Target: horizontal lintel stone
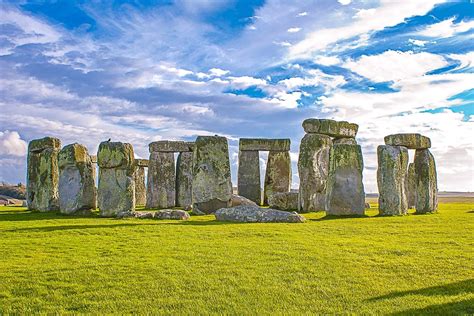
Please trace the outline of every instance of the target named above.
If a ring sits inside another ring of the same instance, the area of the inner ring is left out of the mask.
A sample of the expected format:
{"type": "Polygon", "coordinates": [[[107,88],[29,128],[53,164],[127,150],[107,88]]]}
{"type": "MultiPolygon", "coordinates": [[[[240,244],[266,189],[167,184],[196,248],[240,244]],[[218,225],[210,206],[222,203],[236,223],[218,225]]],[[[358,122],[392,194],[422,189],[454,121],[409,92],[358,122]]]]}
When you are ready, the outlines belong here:
{"type": "Polygon", "coordinates": [[[164,141],[159,141],[153,142],[149,144],[149,149],[150,153],[153,152],[186,152],[193,151],[194,143],[194,142],[179,141],[175,141],[163,140],[164,141]]]}
{"type": "Polygon", "coordinates": [[[239,142],[239,149],[242,151],[290,151],[290,139],[275,139],[253,138],[241,138],[239,142]]]}
{"type": "Polygon", "coordinates": [[[346,121],[338,121],[327,119],[312,119],[314,118],[304,120],[302,125],[305,132],[308,133],[317,133],[327,135],[332,137],[341,138],[348,137],[353,138],[356,136],[358,129],[358,125],[354,123],[350,123],[346,121]]]}
{"type": "Polygon", "coordinates": [[[386,145],[397,146],[403,146],[409,149],[426,149],[431,147],[431,140],[427,137],[417,133],[401,133],[399,134],[394,134],[386,136],[384,139],[386,145]]]}

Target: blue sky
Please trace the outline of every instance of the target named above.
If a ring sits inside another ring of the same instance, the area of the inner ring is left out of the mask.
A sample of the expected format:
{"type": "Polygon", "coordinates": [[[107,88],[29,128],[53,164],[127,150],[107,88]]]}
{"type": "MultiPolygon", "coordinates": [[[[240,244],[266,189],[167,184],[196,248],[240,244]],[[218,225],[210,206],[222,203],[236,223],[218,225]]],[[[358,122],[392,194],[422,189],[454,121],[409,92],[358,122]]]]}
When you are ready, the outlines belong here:
{"type": "MultiPolygon", "coordinates": [[[[376,149],[385,135],[401,132],[419,132],[431,138],[439,175],[440,190],[474,191],[474,10],[474,5],[466,1],[448,2],[436,0],[399,1],[377,0],[253,1],[221,0],[163,1],[1,1],[0,32],[0,181],[25,182],[26,146],[28,141],[48,135],[60,137],[64,145],[79,141],[95,152],[100,141],[108,139],[133,143],[138,157],[148,157],[147,143],[161,139],[193,139],[198,135],[225,135],[229,140],[233,180],[236,184],[238,137],[292,138],[291,155],[293,163],[293,186],[298,187],[297,160],[299,143],[304,133],[300,123],[306,118],[313,117],[346,120],[360,124],[358,141],[362,146],[365,160],[364,183],[368,192],[376,192],[376,149]]],[[[266,158],[262,153],[262,168],[266,158]]]]}

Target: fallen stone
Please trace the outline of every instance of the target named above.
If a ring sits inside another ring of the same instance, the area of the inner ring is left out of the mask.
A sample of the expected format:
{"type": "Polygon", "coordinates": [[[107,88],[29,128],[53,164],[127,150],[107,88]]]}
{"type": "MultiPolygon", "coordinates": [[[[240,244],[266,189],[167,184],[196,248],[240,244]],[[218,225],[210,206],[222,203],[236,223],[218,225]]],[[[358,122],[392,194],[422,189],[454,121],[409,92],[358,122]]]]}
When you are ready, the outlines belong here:
{"type": "Polygon", "coordinates": [[[305,119],[302,125],[305,132],[308,133],[315,133],[327,135],[332,137],[341,138],[353,138],[356,136],[358,129],[358,125],[344,121],[338,121],[326,119],[305,119]]]}
{"type": "Polygon", "coordinates": [[[135,189],[135,197],[136,205],[145,205],[146,203],[146,192],[147,190],[145,182],[145,171],[144,167],[140,167],[137,163],[137,166],[134,173],[135,189]]]}
{"type": "Polygon", "coordinates": [[[252,205],[257,206],[257,204],[253,201],[245,197],[239,195],[233,194],[232,193],[231,202],[231,207],[234,207],[240,205],[252,205]]]}
{"type": "Polygon", "coordinates": [[[136,211],[134,212],[134,216],[135,218],[144,219],[153,219],[154,217],[154,213],[156,212],[140,211],[136,211]]]}
{"type": "Polygon", "coordinates": [[[437,211],[438,204],[437,191],[438,193],[437,184],[437,172],[434,157],[428,149],[418,149],[415,153],[415,159],[414,159],[416,179],[416,213],[431,213],[437,211]]]}
{"type": "Polygon", "coordinates": [[[288,151],[270,151],[268,156],[267,165],[265,176],[264,187],[264,200],[263,204],[268,206],[268,199],[271,195],[275,193],[286,192],[290,192],[291,178],[292,175],[291,170],[291,161],[290,156],[288,151]]]}
{"type": "Polygon", "coordinates": [[[384,139],[386,145],[399,146],[403,146],[409,149],[426,149],[431,147],[431,143],[430,138],[416,133],[406,133],[404,134],[395,134],[386,136],[384,139]]]}
{"type": "Polygon", "coordinates": [[[259,155],[259,151],[245,151],[239,150],[238,180],[238,194],[251,200],[258,204],[262,203],[261,202],[261,193],[260,174],[259,155]]]}
{"type": "Polygon", "coordinates": [[[136,216],[135,211],[118,211],[115,216],[117,219],[130,218],[134,218],[136,216]]]}
{"type": "Polygon", "coordinates": [[[216,211],[215,214],[217,221],[240,222],[247,223],[275,223],[279,222],[292,223],[301,223],[305,221],[305,218],[295,212],[288,212],[271,209],[261,208],[257,206],[245,205],[241,205],[230,208],[223,208],[216,211]]]}
{"type": "Polygon", "coordinates": [[[254,139],[248,138],[241,138],[239,141],[239,150],[242,151],[290,151],[290,139],[275,139],[253,138],[254,139]]]}
{"type": "Polygon", "coordinates": [[[165,140],[163,141],[159,141],[153,142],[149,144],[149,149],[150,153],[155,152],[185,152],[192,151],[194,146],[194,142],[178,141],[173,141],[165,140]]]}
{"type": "Polygon", "coordinates": [[[190,210],[192,206],[192,178],[193,156],[193,152],[180,152],[177,159],[176,176],[176,206],[184,208],[186,210],[190,210]]]}
{"type": "Polygon", "coordinates": [[[158,209],[174,207],[175,205],[176,191],[176,181],[174,152],[150,152],[147,182],[147,195],[146,208],[153,209],[158,209]]]}
{"type": "Polygon", "coordinates": [[[408,166],[408,168],[407,175],[405,179],[405,188],[407,200],[408,208],[411,209],[415,208],[416,200],[416,183],[415,164],[411,162],[408,166]]]}
{"type": "Polygon", "coordinates": [[[154,219],[167,220],[186,220],[190,219],[190,216],[186,211],[182,210],[177,210],[166,209],[155,212],[154,217],[154,219]]]}
{"type": "Polygon", "coordinates": [[[293,211],[298,210],[298,202],[299,194],[296,192],[286,192],[284,193],[275,193],[269,197],[269,207],[274,209],[286,211],[293,211]]]}

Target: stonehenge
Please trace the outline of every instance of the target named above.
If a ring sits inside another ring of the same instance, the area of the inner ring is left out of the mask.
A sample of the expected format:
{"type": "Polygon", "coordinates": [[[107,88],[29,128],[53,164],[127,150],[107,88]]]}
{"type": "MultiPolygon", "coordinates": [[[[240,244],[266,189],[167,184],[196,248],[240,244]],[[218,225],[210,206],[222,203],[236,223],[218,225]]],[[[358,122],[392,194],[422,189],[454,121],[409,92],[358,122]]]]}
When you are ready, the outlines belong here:
{"type": "Polygon", "coordinates": [[[411,209],[415,208],[416,198],[416,183],[415,164],[413,163],[409,163],[405,180],[405,189],[407,201],[408,208],[411,209]]]}
{"type": "Polygon", "coordinates": [[[176,176],[176,206],[184,208],[186,210],[190,210],[192,206],[192,182],[193,152],[180,152],[177,157],[176,176]]]}
{"type": "Polygon", "coordinates": [[[414,166],[415,164],[415,177],[416,193],[415,206],[416,212],[421,214],[435,212],[437,211],[438,204],[437,197],[437,172],[434,158],[429,149],[417,149],[415,153],[414,166]]]}
{"type": "Polygon", "coordinates": [[[144,159],[135,159],[136,167],[134,174],[135,188],[135,201],[136,205],[145,205],[146,203],[146,194],[145,171],[145,167],[148,167],[148,160],[144,159]]]}

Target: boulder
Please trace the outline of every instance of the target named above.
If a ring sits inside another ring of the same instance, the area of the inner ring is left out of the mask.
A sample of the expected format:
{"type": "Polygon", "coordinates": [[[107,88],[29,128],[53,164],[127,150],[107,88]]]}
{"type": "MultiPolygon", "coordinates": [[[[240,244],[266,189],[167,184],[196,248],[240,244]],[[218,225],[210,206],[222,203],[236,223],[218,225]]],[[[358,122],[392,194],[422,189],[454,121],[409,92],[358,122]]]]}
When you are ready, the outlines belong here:
{"type": "Polygon", "coordinates": [[[338,121],[327,119],[305,119],[302,125],[305,132],[308,133],[315,133],[327,135],[332,137],[341,138],[353,138],[356,136],[358,129],[358,125],[344,121],[338,121]]]}
{"type": "Polygon", "coordinates": [[[411,209],[415,208],[416,200],[416,183],[415,164],[413,163],[409,163],[407,172],[407,176],[405,178],[405,189],[407,200],[407,204],[409,209],[411,209]]]}
{"type": "Polygon", "coordinates": [[[263,204],[268,206],[268,199],[272,194],[282,192],[290,192],[291,178],[292,175],[291,170],[291,161],[290,156],[288,151],[270,151],[268,156],[267,165],[264,184],[264,200],[263,204]]]}
{"type": "Polygon", "coordinates": [[[262,203],[261,202],[261,193],[260,174],[259,155],[259,151],[245,151],[239,150],[238,180],[238,194],[251,200],[258,204],[262,203]]]}
{"type": "Polygon", "coordinates": [[[146,192],[147,190],[145,182],[145,171],[144,167],[138,166],[138,162],[134,173],[135,189],[135,197],[136,205],[145,205],[146,203],[146,192]]]}
{"type": "Polygon", "coordinates": [[[155,152],[172,152],[170,153],[179,152],[185,152],[192,151],[194,144],[193,142],[180,141],[176,141],[162,140],[164,141],[159,141],[153,142],[149,144],[149,149],[150,153],[155,152]]]}
{"type": "Polygon", "coordinates": [[[43,212],[59,210],[59,180],[58,157],[60,146],[60,140],[56,138],[46,137],[41,139],[33,140],[29,143],[28,149],[27,166],[27,204],[29,209],[43,212]]]}
{"type": "Polygon", "coordinates": [[[176,206],[184,208],[186,210],[190,210],[192,206],[192,178],[193,156],[193,152],[180,152],[177,159],[176,176],[176,206]]]}
{"type": "Polygon", "coordinates": [[[175,205],[176,191],[176,181],[174,152],[150,152],[147,182],[147,193],[146,208],[153,209],[158,209],[174,207],[175,205]]]}
{"type": "Polygon", "coordinates": [[[300,194],[301,212],[325,211],[325,202],[327,179],[329,171],[329,154],[332,144],[331,136],[319,134],[306,134],[301,141],[298,163],[298,167],[300,182],[299,190],[300,194]]]}
{"type": "Polygon", "coordinates": [[[438,204],[437,191],[438,193],[437,184],[437,172],[434,157],[428,149],[418,149],[415,153],[415,159],[414,159],[416,179],[416,213],[431,213],[437,211],[438,204]]]}
{"type": "Polygon", "coordinates": [[[248,205],[242,205],[230,208],[223,208],[216,211],[215,214],[217,221],[240,222],[245,223],[275,223],[279,222],[284,223],[301,223],[305,221],[305,218],[295,212],[288,212],[248,205]]]}
{"type": "Polygon", "coordinates": [[[196,140],[193,155],[193,178],[192,187],[193,213],[198,214],[208,214],[213,213],[218,209],[225,207],[229,207],[231,202],[232,189],[230,165],[227,138],[218,136],[198,136],[196,140]]]}
{"type": "Polygon", "coordinates": [[[155,212],[154,217],[154,219],[165,220],[186,220],[190,219],[190,217],[189,213],[183,210],[164,209],[159,211],[155,212]]]}
{"type": "Polygon", "coordinates": [[[154,213],[156,212],[144,211],[136,211],[134,212],[134,216],[135,218],[144,219],[153,219],[154,217],[154,213]]]}
{"type": "Polygon", "coordinates": [[[240,205],[252,205],[257,206],[257,204],[253,201],[240,195],[232,194],[231,201],[231,207],[237,206],[240,205]]]}
{"type": "Polygon", "coordinates": [[[431,147],[431,143],[430,138],[424,136],[417,133],[407,133],[403,134],[395,134],[386,136],[384,139],[386,145],[397,146],[403,146],[409,149],[426,149],[431,147]]]}
{"type": "Polygon", "coordinates": [[[298,210],[298,200],[299,196],[298,192],[287,192],[283,193],[276,193],[272,194],[269,198],[269,207],[275,209],[286,211],[293,211],[298,210]]]}
{"type": "Polygon", "coordinates": [[[72,214],[97,208],[97,190],[95,186],[95,167],[92,163],[86,147],[80,144],[75,143],[66,146],[60,151],[58,157],[59,179],[59,208],[61,213],[66,214],[72,214]]]}
{"type": "Polygon", "coordinates": [[[241,138],[239,141],[239,150],[242,151],[290,151],[290,139],[272,139],[256,138],[252,139],[248,138],[241,138]]]}
{"type": "Polygon", "coordinates": [[[378,162],[377,177],[378,190],[379,194],[378,202],[380,215],[403,215],[407,214],[408,206],[405,191],[405,180],[408,162],[408,151],[406,147],[385,145],[380,145],[377,149],[378,162]]]}
{"type": "Polygon", "coordinates": [[[365,195],[362,179],[363,159],[360,145],[347,145],[341,144],[332,146],[330,153],[330,163],[326,195],[326,211],[328,215],[364,215],[365,195]]]}

